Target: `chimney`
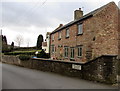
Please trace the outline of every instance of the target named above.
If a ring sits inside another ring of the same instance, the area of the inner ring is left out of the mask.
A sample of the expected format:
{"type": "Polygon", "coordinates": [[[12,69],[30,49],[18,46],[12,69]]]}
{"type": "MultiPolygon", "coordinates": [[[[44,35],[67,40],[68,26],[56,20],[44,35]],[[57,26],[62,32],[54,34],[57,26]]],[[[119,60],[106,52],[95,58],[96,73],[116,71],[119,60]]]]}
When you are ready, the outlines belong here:
{"type": "Polygon", "coordinates": [[[63,25],[64,24],[60,24],[59,27],[62,27],[63,25]]]}
{"type": "Polygon", "coordinates": [[[74,20],[76,20],[80,19],[83,15],[83,12],[80,7],[79,10],[75,10],[74,13],[74,20]]]}

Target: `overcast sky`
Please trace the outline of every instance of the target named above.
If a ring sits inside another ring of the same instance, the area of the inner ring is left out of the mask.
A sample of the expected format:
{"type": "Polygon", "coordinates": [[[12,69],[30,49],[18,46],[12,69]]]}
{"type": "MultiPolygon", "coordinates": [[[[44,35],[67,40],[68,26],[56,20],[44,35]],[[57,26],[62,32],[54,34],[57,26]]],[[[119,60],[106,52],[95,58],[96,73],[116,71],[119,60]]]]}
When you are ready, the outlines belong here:
{"type": "MultiPolygon", "coordinates": [[[[1,27],[3,31],[3,35],[6,35],[8,42],[8,44],[12,44],[10,43],[15,40],[16,36],[21,35],[22,35],[24,39],[24,44],[21,46],[27,46],[27,42],[25,41],[30,41],[30,45],[28,46],[35,46],[36,44],[37,38],[39,34],[42,34],[44,36],[44,40],[45,38],[46,32],[50,32],[52,31],[60,25],[58,24],[65,24],[73,20],[73,14],[74,10],[81,8],[84,12],[84,14],[86,14],[93,10],[94,10],[112,1],[110,0],[55,0],[57,1],[53,0],[2,0],[2,2],[0,4],[0,13],[2,16],[0,17],[2,25],[1,27]]],[[[112,0],[118,5],[119,0],[112,0]]],[[[15,45],[17,45],[16,42],[15,45]]]]}

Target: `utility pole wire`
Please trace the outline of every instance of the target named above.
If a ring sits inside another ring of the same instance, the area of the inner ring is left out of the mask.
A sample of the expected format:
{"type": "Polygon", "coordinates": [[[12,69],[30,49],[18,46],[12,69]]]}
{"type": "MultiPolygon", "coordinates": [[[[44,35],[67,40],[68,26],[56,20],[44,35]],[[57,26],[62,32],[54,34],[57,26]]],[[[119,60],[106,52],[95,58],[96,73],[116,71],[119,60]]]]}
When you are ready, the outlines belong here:
{"type": "MultiPolygon", "coordinates": [[[[26,13],[26,15],[24,14],[26,17],[30,17],[30,15],[33,15],[35,13],[35,9],[36,11],[39,6],[40,6],[40,8],[45,4],[47,0],[46,0],[40,5],[40,1],[39,1],[35,4],[33,8],[26,13]],[[29,11],[30,11],[30,14],[27,14],[29,11]],[[34,10],[34,13],[33,12],[34,10]]],[[[22,23],[23,22],[23,18],[20,22],[16,21],[19,23],[22,23]]],[[[20,19],[20,18],[19,17],[19,19],[20,19]]]]}

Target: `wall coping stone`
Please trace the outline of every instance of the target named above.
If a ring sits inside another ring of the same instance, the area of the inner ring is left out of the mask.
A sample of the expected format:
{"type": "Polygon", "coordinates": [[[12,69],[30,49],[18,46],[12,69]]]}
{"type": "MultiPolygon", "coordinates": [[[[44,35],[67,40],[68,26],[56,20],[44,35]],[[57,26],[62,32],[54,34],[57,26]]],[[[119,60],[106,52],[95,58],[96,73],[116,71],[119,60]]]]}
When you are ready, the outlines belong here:
{"type": "Polygon", "coordinates": [[[45,61],[58,62],[64,63],[73,64],[84,65],[90,63],[94,61],[96,61],[96,59],[104,57],[117,57],[117,55],[103,55],[101,56],[96,58],[92,60],[85,62],[81,62],[69,61],[57,60],[50,59],[40,58],[32,58],[32,60],[36,60],[45,61]]]}

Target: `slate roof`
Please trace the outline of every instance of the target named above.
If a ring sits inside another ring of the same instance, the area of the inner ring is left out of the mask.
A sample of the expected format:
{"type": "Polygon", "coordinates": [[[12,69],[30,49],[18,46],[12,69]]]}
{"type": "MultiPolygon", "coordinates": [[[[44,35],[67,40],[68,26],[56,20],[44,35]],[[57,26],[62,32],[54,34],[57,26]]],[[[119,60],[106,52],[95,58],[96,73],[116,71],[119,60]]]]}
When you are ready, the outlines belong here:
{"type": "Polygon", "coordinates": [[[65,25],[61,27],[56,28],[51,34],[55,33],[59,31],[72,25],[79,22],[84,20],[90,17],[91,17],[98,12],[103,9],[107,6],[112,3],[115,4],[114,2],[111,2],[107,4],[89,13],[85,15],[78,20],[76,20],[72,21],[65,25]]]}

